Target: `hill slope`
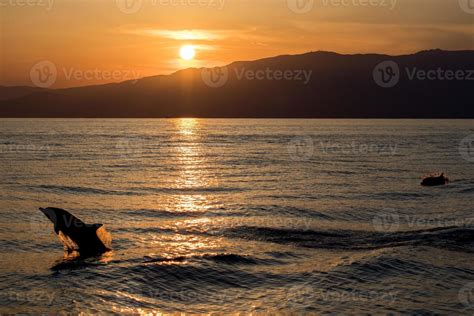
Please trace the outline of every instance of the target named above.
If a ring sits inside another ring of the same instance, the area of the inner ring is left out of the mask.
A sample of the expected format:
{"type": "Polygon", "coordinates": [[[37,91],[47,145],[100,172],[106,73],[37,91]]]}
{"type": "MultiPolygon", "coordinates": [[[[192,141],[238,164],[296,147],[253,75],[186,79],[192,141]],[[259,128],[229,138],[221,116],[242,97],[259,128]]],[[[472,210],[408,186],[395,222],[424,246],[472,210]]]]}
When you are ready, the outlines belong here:
{"type": "Polygon", "coordinates": [[[214,81],[210,81],[210,72],[206,69],[186,69],[167,76],[148,77],[132,82],[56,90],[40,89],[24,89],[1,87],[0,92],[0,117],[247,117],[358,118],[474,118],[474,110],[472,94],[474,85],[474,51],[449,51],[431,50],[403,56],[392,56],[372,54],[360,55],[343,55],[327,52],[316,52],[291,56],[281,56],[246,62],[234,62],[221,70],[221,81],[215,72],[214,81]],[[389,60],[395,62],[400,72],[400,78],[397,84],[389,88],[382,88],[374,79],[374,72],[380,76],[385,69],[375,69],[378,64],[389,60]],[[447,80],[452,77],[446,69],[471,78],[447,80]],[[419,70],[432,71],[425,81],[419,70]],[[410,79],[413,74],[418,76],[410,79]]]}

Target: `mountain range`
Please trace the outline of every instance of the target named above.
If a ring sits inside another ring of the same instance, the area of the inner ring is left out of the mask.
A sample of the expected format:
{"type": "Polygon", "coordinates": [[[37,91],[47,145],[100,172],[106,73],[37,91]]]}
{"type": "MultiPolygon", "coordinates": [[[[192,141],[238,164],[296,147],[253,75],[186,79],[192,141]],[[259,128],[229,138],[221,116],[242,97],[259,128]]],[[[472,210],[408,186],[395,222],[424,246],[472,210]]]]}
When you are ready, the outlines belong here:
{"type": "Polygon", "coordinates": [[[178,71],[169,75],[161,75],[118,83],[63,89],[47,89],[31,87],[10,87],[0,86],[0,117],[132,118],[190,117],[223,118],[474,118],[474,51],[456,51],[428,50],[409,55],[393,56],[378,54],[366,54],[344,55],[331,52],[311,52],[299,55],[286,55],[251,61],[236,62],[220,68],[192,68],[178,71]]]}

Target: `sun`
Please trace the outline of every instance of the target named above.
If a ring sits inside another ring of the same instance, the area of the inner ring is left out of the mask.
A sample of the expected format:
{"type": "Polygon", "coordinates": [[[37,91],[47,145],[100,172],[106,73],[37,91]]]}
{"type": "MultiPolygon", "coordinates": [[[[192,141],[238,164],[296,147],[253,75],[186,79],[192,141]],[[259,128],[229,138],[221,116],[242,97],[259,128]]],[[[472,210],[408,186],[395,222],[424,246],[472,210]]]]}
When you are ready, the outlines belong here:
{"type": "Polygon", "coordinates": [[[194,59],[196,52],[195,47],[192,45],[184,45],[186,46],[182,46],[179,53],[181,58],[188,61],[194,59]]]}

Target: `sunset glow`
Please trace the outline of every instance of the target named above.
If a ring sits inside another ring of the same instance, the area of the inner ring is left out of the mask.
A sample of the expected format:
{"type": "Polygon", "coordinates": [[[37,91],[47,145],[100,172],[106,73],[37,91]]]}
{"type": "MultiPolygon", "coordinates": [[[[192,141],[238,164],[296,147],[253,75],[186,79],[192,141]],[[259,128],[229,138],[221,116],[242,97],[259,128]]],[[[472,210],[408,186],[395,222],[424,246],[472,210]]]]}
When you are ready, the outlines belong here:
{"type": "Polygon", "coordinates": [[[196,5],[186,5],[187,1],[73,1],[57,0],[40,2],[35,5],[8,5],[1,8],[1,28],[0,71],[0,85],[31,85],[30,72],[32,66],[41,61],[50,61],[56,65],[59,75],[52,88],[81,86],[123,81],[133,79],[130,74],[141,77],[169,74],[184,68],[222,66],[237,61],[253,60],[287,54],[298,54],[314,51],[330,51],[346,54],[366,53],[409,54],[426,49],[464,50],[474,48],[472,16],[461,7],[457,1],[436,0],[360,1],[305,1],[312,6],[302,7],[297,6],[300,1],[287,0],[239,1],[235,0],[195,1],[196,5]],[[72,70],[85,71],[118,72],[119,77],[95,76],[91,79],[66,76],[72,70]],[[196,55],[188,48],[183,49],[184,45],[193,45],[196,55]],[[360,2],[372,5],[354,5],[360,2]],[[185,55],[179,53],[182,48],[185,55]]]}
{"type": "Polygon", "coordinates": [[[188,61],[194,59],[196,52],[194,46],[190,45],[186,45],[180,48],[180,57],[183,59],[188,61]]]}

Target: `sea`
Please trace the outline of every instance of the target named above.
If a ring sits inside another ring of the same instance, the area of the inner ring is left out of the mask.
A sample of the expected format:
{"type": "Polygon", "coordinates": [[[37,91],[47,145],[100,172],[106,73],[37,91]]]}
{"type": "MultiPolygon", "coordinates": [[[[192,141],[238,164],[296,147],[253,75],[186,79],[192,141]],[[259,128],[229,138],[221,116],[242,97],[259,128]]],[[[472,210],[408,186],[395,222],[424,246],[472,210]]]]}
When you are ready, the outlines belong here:
{"type": "Polygon", "coordinates": [[[411,314],[472,315],[474,311],[474,120],[393,120],[183,119],[0,119],[0,313],[49,314],[65,313],[168,314],[411,314]],[[49,220],[39,211],[39,207],[57,207],[67,210],[85,222],[103,224],[112,237],[112,251],[91,258],[66,253],[49,220]],[[451,179],[448,185],[432,187],[420,186],[421,178],[432,173],[443,173],[451,179]]]}

